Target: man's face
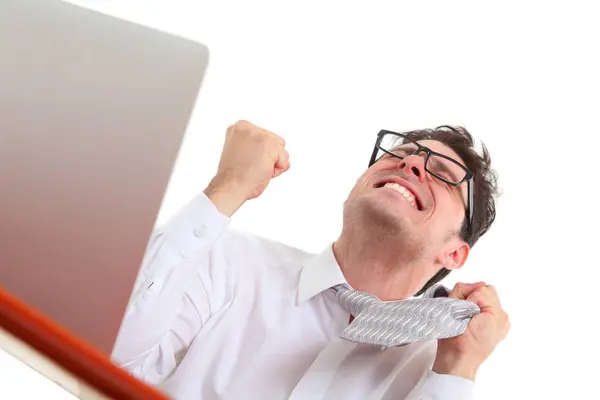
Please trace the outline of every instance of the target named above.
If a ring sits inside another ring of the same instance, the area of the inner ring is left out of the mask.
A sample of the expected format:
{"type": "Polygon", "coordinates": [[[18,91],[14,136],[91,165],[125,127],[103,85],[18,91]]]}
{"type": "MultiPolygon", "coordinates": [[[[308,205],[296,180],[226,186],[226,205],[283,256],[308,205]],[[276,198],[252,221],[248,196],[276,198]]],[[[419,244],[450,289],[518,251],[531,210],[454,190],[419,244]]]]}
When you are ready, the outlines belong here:
{"type": "MultiPolygon", "coordinates": [[[[382,235],[403,235],[402,239],[407,239],[423,251],[437,251],[460,229],[466,213],[467,190],[465,181],[458,186],[452,186],[433,176],[425,170],[425,152],[415,155],[408,155],[402,159],[386,154],[371,166],[359,179],[351,192],[345,205],[345,213],[352,221],[370,225],[368,230],[380,229],[382,235]]],[[[450,157],[464,165],[463,160],[450,148],[441,142],[423,139],[420,144],[432,150],[450,157]]],[[[458,175],[465,173],[457,166],[453,166],[459,170],[446,172],[458,175]]],[[[434,166],[428,164],[430,169],[434,166]]]]}

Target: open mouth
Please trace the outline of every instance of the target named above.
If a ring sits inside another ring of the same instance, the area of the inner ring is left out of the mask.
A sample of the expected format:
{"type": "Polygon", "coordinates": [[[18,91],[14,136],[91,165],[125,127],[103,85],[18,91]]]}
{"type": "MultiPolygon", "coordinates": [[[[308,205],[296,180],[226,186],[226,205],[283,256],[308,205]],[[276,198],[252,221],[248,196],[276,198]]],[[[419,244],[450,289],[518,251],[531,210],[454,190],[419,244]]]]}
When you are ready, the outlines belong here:
{"type": "Polygon", "coordinates": [[[411,190],[404,186],[396,182],[386,181],[388,182],[382,182],[376,185],[375,184],[375,188],[387,188],[396,191],[403,196],[403,197],[408,203],[419,211],[423,211],[423,207],[420,200],[411,190]]]}

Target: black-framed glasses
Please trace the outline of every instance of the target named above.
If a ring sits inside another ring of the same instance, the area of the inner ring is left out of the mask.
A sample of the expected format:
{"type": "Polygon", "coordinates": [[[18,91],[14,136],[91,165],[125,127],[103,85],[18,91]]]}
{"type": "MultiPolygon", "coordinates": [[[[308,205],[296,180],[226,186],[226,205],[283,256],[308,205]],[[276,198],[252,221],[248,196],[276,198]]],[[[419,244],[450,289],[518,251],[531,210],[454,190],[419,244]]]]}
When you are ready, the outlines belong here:
{"type": "Polygon", "coordinates": [[[410,155],[416,155],[422,152],[426,154],[424,165],[425,170],[434,177],[450,185],[457,187],[466,181],[468,192],[466,210],[466,214],[468,217],[468,228],[470,233],[473,217],[473,174],[468,168],[452,158],[443,154],[434,151],[427,147],[420,144],[406,135],[388,130],[381,130],[378,135],[369,164],[369,167],[382,157],[389,156],[402,159],[410,155]]]}

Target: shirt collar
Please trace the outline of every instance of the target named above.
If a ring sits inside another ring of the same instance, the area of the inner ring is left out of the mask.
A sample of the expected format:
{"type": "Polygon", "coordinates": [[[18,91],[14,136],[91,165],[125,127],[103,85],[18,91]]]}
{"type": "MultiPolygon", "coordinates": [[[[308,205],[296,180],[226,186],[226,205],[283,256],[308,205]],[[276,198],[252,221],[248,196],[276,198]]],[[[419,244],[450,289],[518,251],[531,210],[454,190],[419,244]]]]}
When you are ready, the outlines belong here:
{"type": "Polygon", "coordinates": [[[310,299],[316,295],[338,284],[347,284],[346,280],[335,258],[333,251],[333,243],[328,246],[319,254],[309,260],[304,266],[301,272],[298,288],[298,293],[297,304],[300,304],[310,299]]]}

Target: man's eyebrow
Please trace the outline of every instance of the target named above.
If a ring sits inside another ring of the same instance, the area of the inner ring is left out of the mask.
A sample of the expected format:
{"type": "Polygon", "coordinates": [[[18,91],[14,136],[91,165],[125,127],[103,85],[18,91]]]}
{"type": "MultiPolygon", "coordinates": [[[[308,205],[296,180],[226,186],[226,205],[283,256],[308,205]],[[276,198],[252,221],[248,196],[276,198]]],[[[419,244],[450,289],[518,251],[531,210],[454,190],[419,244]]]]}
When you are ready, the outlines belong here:
{"type": "Polygon", "coordinates": [[[416,146],[412,143],[400,143],[391,147],[390,151],[394,152],[392,151],[398,150],[402,148],[411,148],[411,146],[415,148],[416,150],[416,146]]]}

